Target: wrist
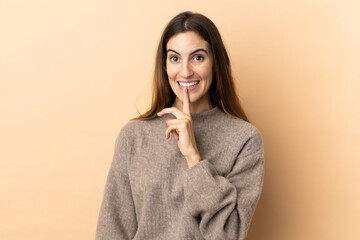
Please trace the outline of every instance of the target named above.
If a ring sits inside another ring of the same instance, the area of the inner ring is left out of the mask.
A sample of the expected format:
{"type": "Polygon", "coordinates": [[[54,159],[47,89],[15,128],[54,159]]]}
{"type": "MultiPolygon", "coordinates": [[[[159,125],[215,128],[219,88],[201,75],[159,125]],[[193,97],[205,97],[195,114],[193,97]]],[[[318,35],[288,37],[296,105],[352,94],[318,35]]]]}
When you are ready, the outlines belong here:
{"type": "Polygon", "coordinates": [[[188,157],[186,157],[186,158],[189,168],[190,168],[196,164],[201,161],[201,158],[199,153],[196,153],[188,157]]]}

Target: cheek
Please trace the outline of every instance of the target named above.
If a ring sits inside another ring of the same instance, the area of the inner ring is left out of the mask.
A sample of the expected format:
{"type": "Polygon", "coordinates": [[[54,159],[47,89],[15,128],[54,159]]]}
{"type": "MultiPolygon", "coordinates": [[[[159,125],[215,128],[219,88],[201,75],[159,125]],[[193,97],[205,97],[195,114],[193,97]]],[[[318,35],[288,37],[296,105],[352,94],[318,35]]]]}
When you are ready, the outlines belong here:
{"type": "Polygon", "coordinates": [[[200,74],[202,78],[206,79],[211,78],[213,73],[212,66],[211,64],[206,64],[208,65],[205,65],[198,69],[198,73],[200,74]]]}
{"type": "Polygon", "coordinates": [[[167,75],[169,84],[173,91],[176,91],[176,82],[174,81],[175,77],[176,74],[174,74],[174,70],[170,68],[167,67],[166,70],[167,75]]]}
{"type": "Polygon", "coordinates": [[[203,71],[202,78],[204,81],[205,79],[205,86],[208,88],[211,84],[213,79],[213,75],[212,71],[205,71],[204,73],[203,71]]]}
{"type": "Polygon", "coordinates": [[[166,70],[167,75],[169,79],[170,81],[170,79],[174,79],[175,75],[175,72],[173,68],[169,67],[167,67],[166,70]]]}

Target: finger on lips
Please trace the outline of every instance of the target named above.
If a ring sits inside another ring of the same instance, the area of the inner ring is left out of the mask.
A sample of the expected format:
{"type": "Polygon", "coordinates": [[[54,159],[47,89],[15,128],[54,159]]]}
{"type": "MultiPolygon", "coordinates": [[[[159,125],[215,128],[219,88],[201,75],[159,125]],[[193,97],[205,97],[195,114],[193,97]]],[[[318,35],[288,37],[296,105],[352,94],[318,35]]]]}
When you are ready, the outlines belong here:
{"type": "Polygon", "coordinates": [[[166,131],[166,139],[170,139],[170,132],[174,136],[176,140],[179,140],[179,129],[186,128],[186,125],[191,121],[190,108],[189,93],[187,88],[184,88],[183,91],[183,111],[182,111],[175,107],[165,108],[161,110],[161,111],[157,113],[158,116],[162,116],[166,114],[170,114],[174,115],[177,119],[166,119],[166,123],[168,127],[166,131]]]}
{"type": "Polygon", "coordinates": [[[184,88],[183,91],[183,97],[184,95],[183,102],[183,112],[189,115],[190,115],[190,108],[189,104],[190,106],[189,97],[189,93],[187,88],[184,88]]]}
{"type": "Polygon", "coordinates": [[[189,117],[191,117],[190,110],[190,106],[189,93],[187,88],[184,88],[183,91],[183,97],[184,95],[183,102],[183,111],[181,111],[177,108],[175,107],[165,108],[161,110],[161,111],[157,113],[158,116],[162,116],[166,114],[172,114],[177,118],[186,118],[186,114],[189,117]],[[185,117],[184,115],[185,112],[185,117]]]}

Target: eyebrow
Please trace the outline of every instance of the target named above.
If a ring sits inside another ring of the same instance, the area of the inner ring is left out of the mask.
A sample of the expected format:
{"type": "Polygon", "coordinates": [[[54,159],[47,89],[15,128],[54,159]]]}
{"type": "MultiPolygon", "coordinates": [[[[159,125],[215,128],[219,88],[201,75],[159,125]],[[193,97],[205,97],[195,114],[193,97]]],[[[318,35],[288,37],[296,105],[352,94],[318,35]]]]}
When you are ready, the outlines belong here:
{"type": "MultiPolygon", "coordinates": [[[[190,53],[191,56],[193,54],[201,51],[206,53],[207,55],[208,53],[205,49],[201,48],[200,48],[198,49],[197,49],[190,53]]],[[[180,54],[174,50],[173,49],[169,49],[168,48],[167,53],[171,51],[179,55],[182,55],[180,54]]]]}

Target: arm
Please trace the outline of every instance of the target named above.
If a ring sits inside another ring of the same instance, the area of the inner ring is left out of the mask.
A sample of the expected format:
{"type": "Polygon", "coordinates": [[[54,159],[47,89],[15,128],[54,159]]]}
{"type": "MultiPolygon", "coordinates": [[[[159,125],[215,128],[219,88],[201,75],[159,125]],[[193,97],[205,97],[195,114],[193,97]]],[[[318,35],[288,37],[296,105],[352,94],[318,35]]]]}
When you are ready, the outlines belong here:
{"type": "Polygon", "coordinates": [[[126,155],[127,145],[126,138],[123,133],[123,131],[121,131],[117,138],[115,146],[115,151],[107,179],[98,221],[96,236],[96,240],[123,239],[132,239],[136,232],[137,228],[137,223],[134,203],[132,197],[131,188],[127,168],[127,153],[126,155]]]}
{"type": "Polygon", "coordinates": [[[245,239],[250,222],[262,189],[264,164],[262,140],[260,135],[257,131],[246,143],[239,153],[230,173],[224,177],[219,175],[213,165],[208,160],[203,160],[186,171],[184,186],[185,204],[189,212],[192,216],[200,218],[200,231],[205,239],[245,239]]]}

